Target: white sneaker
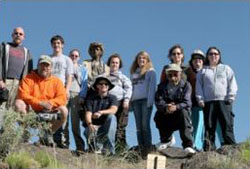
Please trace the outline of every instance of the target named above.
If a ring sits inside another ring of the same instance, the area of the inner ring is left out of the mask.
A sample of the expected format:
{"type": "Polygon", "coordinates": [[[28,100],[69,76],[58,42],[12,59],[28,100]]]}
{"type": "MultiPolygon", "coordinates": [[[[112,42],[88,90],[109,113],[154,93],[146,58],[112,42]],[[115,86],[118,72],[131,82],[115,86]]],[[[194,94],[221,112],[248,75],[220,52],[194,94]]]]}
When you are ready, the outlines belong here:
{"type": "Polygon", "coordinates": [[[183,150],[186,152],[190,155],[192,155],[196,153],[196,152],[193,148],[189,147],[187,147],[183,150]]]}
{"type": "Polygon", "coordinates": [[[160,142],[156,144],[156,147],[158,151],[164,150],[169,147],[173,146],[176,142],[175,138],[173,135],[170,141],[166,143],[162,143],[160,142]]]}

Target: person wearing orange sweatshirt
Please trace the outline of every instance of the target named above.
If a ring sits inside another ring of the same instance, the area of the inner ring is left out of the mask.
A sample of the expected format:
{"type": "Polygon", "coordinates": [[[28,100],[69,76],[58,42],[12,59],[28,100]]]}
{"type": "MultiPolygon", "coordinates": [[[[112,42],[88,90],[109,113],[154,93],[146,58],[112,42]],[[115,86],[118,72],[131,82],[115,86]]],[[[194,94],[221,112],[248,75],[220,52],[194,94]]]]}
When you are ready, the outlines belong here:
{"type": "Polygon", "coordinates": [[[61,117],[59,120],[51,121],[52,125],[52,134],[66,122],[67,118],[68,111],[66,107],[67,100],[66,93],[64,86],[60,79],[51,74],[52,68],[52,60],[49,56],[45,55],[41,55],[38,62],[38,69],[33,71],[29,74],[22,80],[18,89],[18,93],[17,98],[15,102],[15,109],[23,115],[26,115],[31,107],[35,112],[40,113],[42,112],[51,113],[57,110],[61,117]]]}

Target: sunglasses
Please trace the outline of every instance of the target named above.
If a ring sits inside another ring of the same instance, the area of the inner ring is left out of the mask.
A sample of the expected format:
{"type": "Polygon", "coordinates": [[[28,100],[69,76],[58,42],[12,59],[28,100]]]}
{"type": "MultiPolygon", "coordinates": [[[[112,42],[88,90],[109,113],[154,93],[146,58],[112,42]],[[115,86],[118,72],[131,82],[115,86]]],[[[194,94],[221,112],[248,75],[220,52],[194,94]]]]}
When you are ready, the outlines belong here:
{"type": "Polygon", "coordinates": [[[216,55],[216,56],[220,54],[218,53],[210,53],[207,55],[213,56],[211,55],[216,55]]]}
{"type": "Polygon", "coordinates": [[[24,34],[22,33],[16,32],[13,34],[22,36],[24,34]]]}
{"type": "Polygon", "coordinates": [[[168,73],[167,76],[171,78],[174,77],[178,77],[178,73],[168,73]]]}
{"type": "Polygon", "coordinates": [[[183,53],[177,52],[176,53],[172,53],[173,56],[178,55],[178,56],[182,54],[183,53]]]}
{"type": "Polygon", "coordinates": [[[106,83],[98,83],[98,85],[102,86],[103,85],[108,86],[108,84],[106,83]]]}

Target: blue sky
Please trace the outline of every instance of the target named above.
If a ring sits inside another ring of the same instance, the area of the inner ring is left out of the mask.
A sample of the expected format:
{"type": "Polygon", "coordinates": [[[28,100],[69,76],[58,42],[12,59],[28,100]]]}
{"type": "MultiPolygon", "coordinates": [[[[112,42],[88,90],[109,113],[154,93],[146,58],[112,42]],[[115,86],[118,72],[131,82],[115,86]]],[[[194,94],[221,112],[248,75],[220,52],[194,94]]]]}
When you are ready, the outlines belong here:
{"type": "MultiPolygon", "coordinates": [[[[231,66],[235,72],[239,88],[236,102],[234,103],[235,123],[235,134],[237,142],[241,142],[249,138],[250,133],[249,122],[250,118],[249,107],[249,70],[248,66],[249,62],[249,8],[250,6],[248,1],[223,1],[219,2],[213,1],[146,1],[142,2],[122,1],[117,2],[113,1],[46,1],[2,1],[0,3],[0,41],[10,41],[13,28],[17,26],[21,26],[25,29],[26,35],[25,46],[29,47],[34,58],[34,66],[36,67],[38,57],[42,54],[51,54],[50,38],[55,34],[59,34],[63,36],[65,40],[64,54],[68,54],[72,48],[78,48],[82,53],[82,60],[90,58],[87,52],[89,44],[94,41],[98,41],[103,43],[105,48],[104,58],[105,62],[112,53],[117,52],[122,56],[124,64],[123,72],[129,76],[129,70],[135,56],[139,51],[144,50],[150,53],[152,61],[157,73],[157,80],[159,81],[160,73],[164,65],[169,63],[167,56],[169,48],[175,44],[180,44],[184,47],[185,61],[186,65],[194,48],[201,48],[205,53],[209,46],[216,46],[221,50],[223,62],[231,66]]],[[[130,113],[129,125],[127,129],[128,141],[131,146],[137,144],[134,118],[132,113],[130,113]]],[[[160,139],[153,120],[151,124],[152,128],[153,143],[157,143],[160,139]]],[[[177,139],[177,145],[180,146],[179,132],[174,132],[177,139]]],[[[71,148],[75,148],[72,143],[71,148]]],[[[155,112],[154,108],[152,118],[155,112]]]]}

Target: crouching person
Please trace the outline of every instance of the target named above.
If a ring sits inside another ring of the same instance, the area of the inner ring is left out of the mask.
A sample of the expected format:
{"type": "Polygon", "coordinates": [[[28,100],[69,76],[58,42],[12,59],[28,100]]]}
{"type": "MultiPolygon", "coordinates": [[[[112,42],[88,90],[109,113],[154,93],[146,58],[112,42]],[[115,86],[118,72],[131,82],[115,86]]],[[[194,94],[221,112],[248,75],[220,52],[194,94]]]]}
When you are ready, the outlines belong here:
{"type": "MultiPolygon", "coordinates": [[[[52,61],[50,57],[46,55],[41,55],[38,61],[38,69],[33,71],[24,78],[19,85],[18,94],[15,104],[15,109],[19,112],[24,116],[26,115],[30,107],[36,112],[39,113],[44,112],[48,113],[52,113],[56,111],[60,113],[60,118],[55,120],[51,121],[52,126],[51,127],[51,132],[52,130],[51,136],[52,138],[52,133],[56,132],[66,121],[68,112],[66,106],[66,92],[63,84],[60,79],[56,77],[51,74],[52,66],[52,61]]],[[[53,138],[52,141],[53,142],[53,138]]]]}
{"type": "Polygon", "coordinates": [[[155,146],[159,150],[163,150],[170,146],[174,144],[173,133],[174,131],[179,130],[181,139],[182,141],[182,145],[185,151],[190,154],[194,154],[196,152],[193,148],[192,127],[190,115],[191,101],[191,91],[192,91],[190,83],[185,81],[181,79],[181,75],[182,69],[176,64],[170,64],[166,71],[167,77],[167,81],[159,84],[158,87],[155,98],[155,102],[157,109],[156,115],[155,115],[154,119],[160,135],[160,141],[162,141],[155,146]]]}
{"type": "Polygon", "coordinates": [[[108,91],[112,89],[114,86],[109,79],[103,76],[98,76],[93,85],[94,90],[96,90],[96,93],[88,97],[85,104],[86,113],[85,114],[85,121],[87,125],[85,131],[85,135],[87,139],[88,143],[89,151],[92,152],[111,155],[115,154],[115,138],[117,125],[117,121],[115,115],[117,111],[118,103],[117,98],[113,95],[109,94],[108,91]]]}

